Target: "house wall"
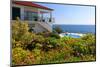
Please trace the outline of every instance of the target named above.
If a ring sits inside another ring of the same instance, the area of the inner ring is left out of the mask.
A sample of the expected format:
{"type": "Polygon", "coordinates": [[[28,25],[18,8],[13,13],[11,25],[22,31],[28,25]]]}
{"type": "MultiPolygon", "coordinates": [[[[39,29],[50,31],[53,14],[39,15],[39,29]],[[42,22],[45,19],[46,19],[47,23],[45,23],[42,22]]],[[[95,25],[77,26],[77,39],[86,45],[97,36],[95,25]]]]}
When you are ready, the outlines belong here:
{"type": "Polygon", "coordinates": [[[40,32],[47,31],[47,30],[37,23],[35,23],[34,31],[37,33],[40,32]]]}

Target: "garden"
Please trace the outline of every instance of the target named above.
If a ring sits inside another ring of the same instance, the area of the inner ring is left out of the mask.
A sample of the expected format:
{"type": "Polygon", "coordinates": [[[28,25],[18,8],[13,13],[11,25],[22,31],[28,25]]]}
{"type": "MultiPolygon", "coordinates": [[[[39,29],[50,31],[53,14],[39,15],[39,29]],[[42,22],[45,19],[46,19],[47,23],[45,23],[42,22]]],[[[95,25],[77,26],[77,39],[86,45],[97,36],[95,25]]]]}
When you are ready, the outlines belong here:
{"type": "Polygon", "coordinates": [[[48,32],[34,33],[29,31],[29,27],[27,22],[18,20],[17,20],[10,24],[12,24],[12,39],[11,37],[12,45],[11,43],[12,47],[12,65],[20,65],[37,64],[46,64],[59,63],[76,62],[91,61],[95,61],[96,59],[96,44],[95,35],[91,33],[87,33],[87,34],[79,38],[64,37],[60,37],[56,32],[48,32]]]}

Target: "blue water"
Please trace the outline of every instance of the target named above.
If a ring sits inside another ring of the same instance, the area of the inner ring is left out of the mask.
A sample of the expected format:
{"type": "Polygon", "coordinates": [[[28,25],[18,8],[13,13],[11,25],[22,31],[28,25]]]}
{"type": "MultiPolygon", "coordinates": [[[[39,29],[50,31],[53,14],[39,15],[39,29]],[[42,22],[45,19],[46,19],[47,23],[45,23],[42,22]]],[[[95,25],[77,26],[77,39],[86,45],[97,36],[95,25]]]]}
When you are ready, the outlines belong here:
{"type": "Polygon", "coordinates": [[[91,33],[95,34],[95,25],[59,25],[55,24],[54,26],[53,24],[53,28],[56,28],[54,27],[59,26],[63,31],[64,32],[77,33],[91,33]]]}
{"type": "Polygon", "coordinates": [[[80,38],[82,36],[71,34],[68,34],[63,36],[66,36],[74,38],[80,38]]]}

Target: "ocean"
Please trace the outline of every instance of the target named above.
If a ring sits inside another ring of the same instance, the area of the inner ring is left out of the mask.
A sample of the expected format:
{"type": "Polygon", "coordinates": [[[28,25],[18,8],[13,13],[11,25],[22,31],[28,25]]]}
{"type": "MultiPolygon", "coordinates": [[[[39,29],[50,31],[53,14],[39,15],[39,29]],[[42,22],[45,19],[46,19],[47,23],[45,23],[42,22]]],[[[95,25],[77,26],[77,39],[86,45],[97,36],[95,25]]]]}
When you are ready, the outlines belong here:
{"type": "Polygon", "coordinates": [[[59,26],[63,31],[64,32],[77,33],[91,33],[95,34],[95,25],[59,25],[61,24],[57,25],[59,24],[54,24],[53,27],[54,28],[57,26],[59,26]]]}

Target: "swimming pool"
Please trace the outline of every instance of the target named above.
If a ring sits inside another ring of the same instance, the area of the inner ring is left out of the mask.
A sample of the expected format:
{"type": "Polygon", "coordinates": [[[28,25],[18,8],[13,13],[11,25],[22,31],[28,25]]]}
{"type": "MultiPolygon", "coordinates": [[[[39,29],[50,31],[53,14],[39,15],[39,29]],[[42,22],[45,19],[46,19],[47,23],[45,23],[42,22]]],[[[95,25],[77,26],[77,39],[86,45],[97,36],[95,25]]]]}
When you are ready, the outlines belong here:
{"type": "Polygon", "coordinates": [[[67,34],[63,35],[66,36],[74,38],[80,38],[81,36],[73,34],[67,34]]]}
{"type": "Polygon", "coordinates": [[[83,34],[75,33],[61,33],[60,36],[62,37],[66,36],[74,38],[81,38],[79,37],[83,36],[83,34]]]}

